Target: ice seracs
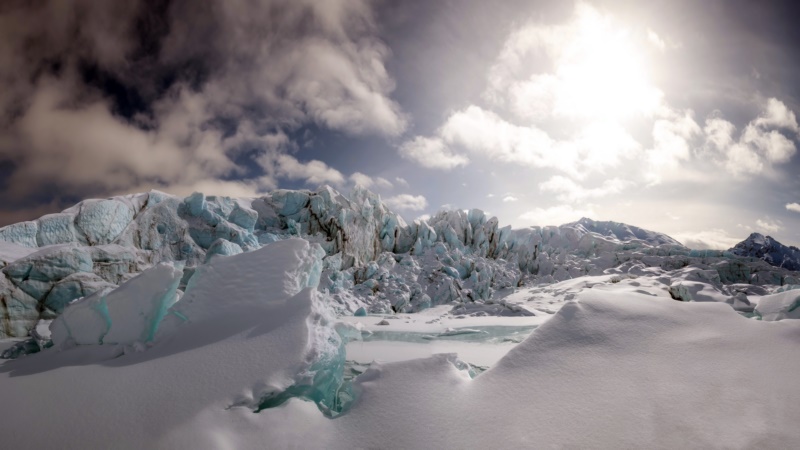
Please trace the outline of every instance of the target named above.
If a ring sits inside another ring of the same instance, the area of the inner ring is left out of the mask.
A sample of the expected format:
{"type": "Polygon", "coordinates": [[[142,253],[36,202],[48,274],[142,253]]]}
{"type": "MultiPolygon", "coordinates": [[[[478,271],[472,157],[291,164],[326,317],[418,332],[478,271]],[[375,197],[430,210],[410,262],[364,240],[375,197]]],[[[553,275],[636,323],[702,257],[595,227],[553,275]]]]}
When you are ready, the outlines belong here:
{"type": "Polygon", "coordinates": [[[499,312],[497,299],[522,286],[544,285],[581,277],[612,274],[653,275],[649,269],[658,268],[664,287],[681,300],[718,299],[748,312],[749,292],[733,285],[769,286],[768,290],[798,282],[796,269],[797,249],[780,245],[770,238],[756,235],[729,251],[690,250],[666,235],[620,223],[596,221],[586,218],[560,226],[534,227],[513,230],[477,209],[441,211],[428,220],[408,223],[388,208],[377,195],[357,186],[348,197],[325,185],[314,191],[277,190],[256,198],[230,198],[195,193],[183,199],[156,191],[101,200],[87,200],[58,214],[0,228],[0,261],[4,266],[1,335],[24,337],[39,319],[52,320],[70,301],[122,283],[144,270],[162,262],[183,262],[184,272],[179,287],[184,289],[192,274],[219,255],[228,256],[250,251],[295,236],[320,245],[324,252],[320,288],[331,294],[337,311],[349,315],[361,309],[370,313],[409,313],[442,304],[493,304],[491,309],[499,312]],[[39,267],[48,264],[57,269],[52,275],[25,268],[35,252],[39,267]],[[709,271],[718,273],[697,280],[696,274],[709,271]]]}

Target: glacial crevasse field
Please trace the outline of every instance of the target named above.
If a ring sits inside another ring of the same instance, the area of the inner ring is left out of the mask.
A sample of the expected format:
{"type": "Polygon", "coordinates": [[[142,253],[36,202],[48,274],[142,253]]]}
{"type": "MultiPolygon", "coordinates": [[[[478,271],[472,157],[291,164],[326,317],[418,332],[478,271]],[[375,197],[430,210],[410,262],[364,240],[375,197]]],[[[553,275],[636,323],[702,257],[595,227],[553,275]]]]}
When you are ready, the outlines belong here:
{"type": "Polygon", "coordinates": [[[357,187],[348,197],[327,186],[314,191],[279,190],[255,199],[193,195],[181,198],[155,191],[103,200],[86,200],[60,213],[0,228],[0,351],[0,396],[7,407],[0,423],[5,448],[493,448],[587,447],[790,448],[800,441],[797,375],[800,362],[800,250],[755,233],[727,251],[689,249],[668,236],[625,224],[584,219],[556,227],[511,229],[478,210],[441,211],[429,220],[408,224],[373,193],[357,187]]]}

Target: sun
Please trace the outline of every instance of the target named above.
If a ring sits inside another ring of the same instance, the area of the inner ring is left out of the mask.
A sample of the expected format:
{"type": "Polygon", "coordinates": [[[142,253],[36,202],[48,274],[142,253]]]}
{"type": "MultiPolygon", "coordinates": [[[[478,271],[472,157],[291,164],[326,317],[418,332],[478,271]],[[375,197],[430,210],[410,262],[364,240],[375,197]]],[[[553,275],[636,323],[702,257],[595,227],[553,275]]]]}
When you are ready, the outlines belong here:
{"type": "Polygon", "coordinates": [[[554,64],[555,87],[557,91],[554,97],[553,111],[555,115],[603,119],[621,119],[638,114],[649,115],[655,112],[661,103],[664,94],[652,84],[643,56],[643,51],[632,37],[631,33],[610,16],[604,16],[592,8],[580,10],[569,39],[562,40],[555,53],[554,64]]]}

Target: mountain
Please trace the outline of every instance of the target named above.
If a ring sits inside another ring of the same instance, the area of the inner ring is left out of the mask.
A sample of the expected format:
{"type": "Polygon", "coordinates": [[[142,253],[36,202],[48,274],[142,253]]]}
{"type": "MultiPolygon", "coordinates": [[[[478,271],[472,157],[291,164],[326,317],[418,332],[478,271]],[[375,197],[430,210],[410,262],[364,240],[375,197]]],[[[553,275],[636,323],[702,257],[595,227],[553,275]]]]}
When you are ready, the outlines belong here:
{"type": "Polygon", "coordinates": [[[611,239],[621,242],[642,241],[650,245],[656,246],[661,245],[677,245],[682,246],[682,244],[676,240],[665,234],[643,229],[638,227],[622,223],[610,221],[597,221],[587,218],[581,218],[579,221],[566,224],[562,227],[570,227],[582,229],[586,232],[595,234],[603,237],[607,239],[611,239]]]}
{"type": "Polygon", "coordinates": [[[729,250],[734,254],[743,257],[751,257],[760,259],[766,261],[768,264],[794,271],[800,271],[800,251],[797,247],[784,245],[769,236],[765,236],[759,233],[752,233],[749,237],[729,250]]]}

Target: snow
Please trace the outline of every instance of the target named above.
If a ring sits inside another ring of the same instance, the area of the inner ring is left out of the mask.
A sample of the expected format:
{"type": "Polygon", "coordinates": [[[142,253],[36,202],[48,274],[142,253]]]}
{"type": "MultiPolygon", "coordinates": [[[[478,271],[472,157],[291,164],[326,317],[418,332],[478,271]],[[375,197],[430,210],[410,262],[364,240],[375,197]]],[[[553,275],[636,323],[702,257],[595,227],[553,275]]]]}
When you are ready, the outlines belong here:
{"type": "Polygon", "coordinates": [[[26,247],[6,241],[0,241],[0,267],[4,266],[16,260],[24,257],[38,250],[37,249],[26,247]]]}
{"type": "MultiPolygon", "coordinates": [[[[311,403],[310,418],[325,418],[319,408],[332,407],[338,393],[329,389],[340,382],[344,364],[342,341],[333,329],[331,312],[326,308],[323,295],[314,289],[321,266],[321,250],[300,239],[289,239],[246,254],[216,258],[195,275],[183,298],[175,306],[188,318],[145,347],[130,348],[117,345],[81,345],[58,351],[59,346],[0,365],[0,395],[14,412],[0,420],[4,446],[26,448],[209,448],[220,444],[219,436],[205,441],[207,426],[259,416],[253,412],[259,405],[294,386],[314,386],[312,397],[320,406],[311,403]],[[48,426],[34,433],[18,432],[42,420],[48,426]],[[192,428],[205,418],[211,420],[199,429],[192,428]],[[31,392],[36,392],[37,401],[30,401],[31,392]]],[[[82,315],[98,311],[102,295],[76,302],[82,315]]],[[[88,335],[102,329],[103,315],[95,314],[95,325],[83,328],[88,335]]],[[[146,274],[167,275],[161,266],[146,274]]],[[[287,442],[274,441],[275,446],[284,448],[287,442]]],[[[69,316],[72,305],[60,317],[69,316]]],[[[54,340],[59,329],[53,324],[54,340]]],[[[262,441],[248,447],[265,445],[262,441]]]]}
{"type": "Polygon", "coordinates": [[[765,321],[774,321],[786,319],[800,319],[800,286],[791,286],[790,289],[774,294],[762,296],[757,299],[757,304],[755,308],[755,315],[765,321]]]}
{"type": "MultiPolygon", "coordinates": [[[[561,226],[512,230],[478,209],[440,212],[429,220],[407,224],[374,194],[359,187],[348,197],[326,186],[313,191],[278,190],[257,198],[235,199],[196,193],[184,199],[157,192],[82,202],[60,214],[0,229],[0,333],[18,338],[0,342],[4,355],[18,359],[0,362],[0,396],[12,413],[0,420],[4,446],[26,448],[300,448],[792,447],[799,438],[795,375],[800,367],[796,349],[800,339],[798,273],[787,269],[786,259],[687,249],[666,235],[619,223],[585,219],[561,226]],[[35,422],[48,424],[25,434],[35,422]]],[[[781,249],[766,239],[751,239],[754,248],[781,249]]]]}
{"type": "Polygon", "coordinates": [[[800,322],[763,323],[743,318],[722,303],[683,303],[636,294],[609,295],[602,292],[585,292],[577,303],[570,303],[488,371],[469,381],[447,356],[390,364],[371,369],[356,385],[361,394],[358,403],[335,424],[341,440],[332,448],[421,448],[630,447],[663,448],[696,447],[791,447],[800,435],[794,424],[800,415],[800,408],[787,393],[796,391],[793,373],[800,368],[795,353],[800,340],[800,322]],[[464,416],[465,411],[481,413],[464,416]],[[762,382],[768,373],[769,383],[762,382]]]}
{"type": "Polygon", "coordinates": [[[111,325],[109,331],[103,338],[103,344],[125,344],[144,343],[152,341],[159,326],[167,311],[177,301],[177,288],[183,274],[182,270],[171,265],[162,263],[146,271],[107,294],[105,300],[111,325]]]}

